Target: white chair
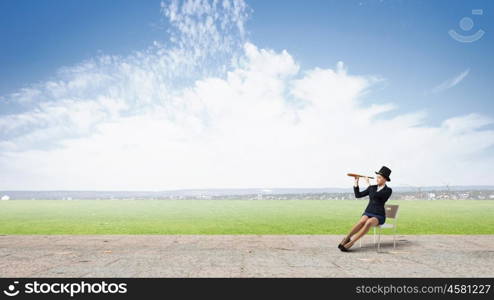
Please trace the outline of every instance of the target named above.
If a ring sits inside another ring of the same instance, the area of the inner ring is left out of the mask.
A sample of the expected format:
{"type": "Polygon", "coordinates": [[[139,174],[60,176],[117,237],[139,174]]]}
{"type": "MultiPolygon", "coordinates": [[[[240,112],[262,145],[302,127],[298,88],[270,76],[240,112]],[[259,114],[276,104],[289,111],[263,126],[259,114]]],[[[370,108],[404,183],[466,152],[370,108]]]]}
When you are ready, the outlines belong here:
{"type": "MultiPolygon", "coordinates": [[[[394,229],[393,242],[393,247],[395,250],[396,246],[396,236],[397,222],[399,205],[385,205],[386,220],[391,219],[395,220],[391,223],[385,223],[381,225],[373,226],[374,232],[373,238],[374,246],[376,243],[376,226],[378,229],[378,235],[377,252],[380,252],[380,245],[381,229],[390,228],[394,229]]],[[[362,247],[362,240],[365,236],[359,240],[360,247],[362,247]]]]}

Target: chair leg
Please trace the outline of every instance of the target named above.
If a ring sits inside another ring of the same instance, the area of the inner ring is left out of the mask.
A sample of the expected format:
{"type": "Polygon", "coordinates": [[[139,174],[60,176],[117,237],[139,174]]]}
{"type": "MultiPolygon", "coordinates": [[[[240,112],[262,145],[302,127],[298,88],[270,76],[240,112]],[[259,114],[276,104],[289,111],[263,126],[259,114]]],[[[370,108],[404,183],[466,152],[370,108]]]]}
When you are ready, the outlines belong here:
{"type": "Polygon", "coordinates": [[[373,237],[373,242],[375,245],[376,241],[376,237],[375,239],[376,233],[376,228],[374,225],[373,230],[373,234],[374,232],[373,237]]]}
{"type": "Polygon", "coordinates": [[[381,229],[379,229],[378,232],[378,248],[377,252],[380,252],[380,243],[381,233],[381,229]]]}
{"type": "Polygon", "coordinates": [[[361,249],[362,247],[362,242],[363,236],[360,240],[359,238],[359,245],[361,249]]]}
{"type": "Polygon", "coordinates": [[[393,245],[394,245],[393,247],[395,250],[396,246],[396,227],[395,225],[394,230],[393,245]]]}

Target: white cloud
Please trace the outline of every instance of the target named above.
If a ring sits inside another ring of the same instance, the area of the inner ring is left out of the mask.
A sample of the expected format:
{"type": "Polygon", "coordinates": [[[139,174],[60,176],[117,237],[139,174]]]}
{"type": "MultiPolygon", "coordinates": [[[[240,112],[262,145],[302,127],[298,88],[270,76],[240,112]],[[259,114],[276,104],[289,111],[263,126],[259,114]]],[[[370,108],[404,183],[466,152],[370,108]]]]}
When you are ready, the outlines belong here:
{"type": "Polygon", "coordinates": [[[193,188],[264,187],[312,187],[347,186],[352,183],[344,174],[350,171],[369,173],[384,164],[393,169],[392,184],[432,185],[447,182],[451,184],[491,184],[493,176],[488,166],[493,164],[492,158],[480,159],[475,157],[494,144],[494,131],[482,129],[494,121],[479,114],[469,114],[445,120],[437,127],[424,125],[425,112],[421,111],[408,114],[397,114],[387,119],[380,117],[383,112],[393,113],[396,103],[376,104],[366,102],[361,95],[371,92],[379,77],[351,75],[341,61],[334,68],[302,70],[294,57],[285,50],[279,52],[258,48],[241,34],[248,8],[240,1],[222,2],[221,10],[197,1],[184,2],[183,6],[173,0],[168,8],[164,3],[162,9],[179,32],[187,32],[183,41],[170,48],[159,45],[126,57],[106,55],[60,70],[57,79],[33,86],[10,97],[13,102],[34,103],[29,110],[0,118],[0,133],[3,137],[0,146],[0,189],[62,189],[123,190],[193,188]],[[225,67],[223,59],[218,66],[210,66],[209,46],[216,43],[216,35],[228,34],[226,49],[238,48],[234,62],[225,67]],[[186,85],[178,83],[172,69],[182,78],[190,78],[182,68],[182,62],[192,60],[198,69],[206,56],[211,71],[186,85]],[[198,37],[202,55],[197,59],[196,52],[186,48],[198,37]],[[189,18],[197,20],[197,14],[203,14],[199,22],[185,21],[189,18]]]}
{"type": "Polygon", "coordinates": [[[462,72],[456,76],[445,81],[433,88],[432,91],[433,93],[437,93],[451,88],[455,86],[461,82],[469,73],[471,69],[467,69],[462,72]]]}

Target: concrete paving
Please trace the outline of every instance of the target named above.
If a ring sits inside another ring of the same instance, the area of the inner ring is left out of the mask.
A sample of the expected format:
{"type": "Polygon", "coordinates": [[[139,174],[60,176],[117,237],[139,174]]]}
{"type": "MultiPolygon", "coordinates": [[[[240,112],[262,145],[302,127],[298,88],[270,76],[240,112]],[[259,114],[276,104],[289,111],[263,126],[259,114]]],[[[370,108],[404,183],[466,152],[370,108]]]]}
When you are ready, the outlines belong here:
{"type": "Polygon", "coordinates": [[[494,277],[494,235],[397,235],[397,248],[393,249],[392,235],[382,236],[381,252],[377,253],[370,234],[365,237],[362,249],[356,243],[350,252],[341,252],[337,247],[342,235],[5,235],[0,237],[0,277],[494,277]]]}

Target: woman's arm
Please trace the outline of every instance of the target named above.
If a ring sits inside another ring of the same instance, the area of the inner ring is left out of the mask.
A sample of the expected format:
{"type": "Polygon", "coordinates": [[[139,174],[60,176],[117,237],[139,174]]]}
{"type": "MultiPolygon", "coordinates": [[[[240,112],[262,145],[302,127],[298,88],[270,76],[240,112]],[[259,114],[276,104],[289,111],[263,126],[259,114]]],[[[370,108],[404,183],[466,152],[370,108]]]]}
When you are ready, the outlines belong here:
{"type": "Polygon", "coordinates": [[[364,191],[360,192],[359,190],[359,186],[357,185],[358,186],[354,186],[354,193],[356,198],[359,198],[369,195],[369,187],[367,187],[364,191]]]}
{"type": "MultiPolygon", "coordinates": [[[[354,186],[354,193],[356,198],[360,198],[369,195],[369,185],[364,191],[360,192],[358,184],[359,180],[359,177],[355,177],[354,186]]],[[[368,182],[368,178],[366,178],[367,180],[367,184],[368,182]]]]}
{"type": "Polygon", "coordinates": [[[390,188],[388,188],[388,192],[384,195],[382,199],[382,203],[384,203],[389,199],[392,194],[392,189],[390,188]]]}

